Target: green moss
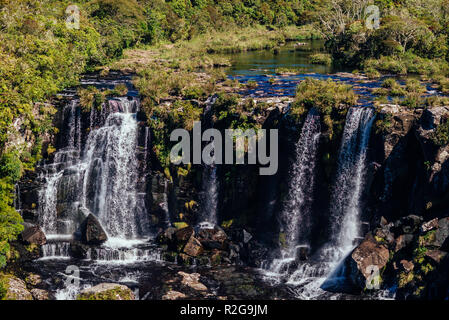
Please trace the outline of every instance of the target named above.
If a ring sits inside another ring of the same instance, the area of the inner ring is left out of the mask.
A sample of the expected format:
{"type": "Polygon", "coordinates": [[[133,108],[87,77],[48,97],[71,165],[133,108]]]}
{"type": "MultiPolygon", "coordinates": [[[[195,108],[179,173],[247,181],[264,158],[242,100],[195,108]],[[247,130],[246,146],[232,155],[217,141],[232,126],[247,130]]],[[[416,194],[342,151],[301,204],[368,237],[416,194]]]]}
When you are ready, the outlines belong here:
{"type": "Polygon", "coordinates": [[[133,297],[132,292],[128,289],[123,289],[119,287],[113,289],[104,291],[103,292],[93,293],[80,294],[77,298],[77,300],[133,300],[133,297]]]}
{"type": "Polygon", "coordinates": [[[182,229],[188,227],[188,224],[184,222],[174,222],[173,224],[176,229],[182,229]]]}
{"type": "Polygon", "coordinates": [[[222,227],[226,229],[226,228],[230,228],[234,221],[232,218],[231,220],[223,221],[221,225],[222,227]]]}

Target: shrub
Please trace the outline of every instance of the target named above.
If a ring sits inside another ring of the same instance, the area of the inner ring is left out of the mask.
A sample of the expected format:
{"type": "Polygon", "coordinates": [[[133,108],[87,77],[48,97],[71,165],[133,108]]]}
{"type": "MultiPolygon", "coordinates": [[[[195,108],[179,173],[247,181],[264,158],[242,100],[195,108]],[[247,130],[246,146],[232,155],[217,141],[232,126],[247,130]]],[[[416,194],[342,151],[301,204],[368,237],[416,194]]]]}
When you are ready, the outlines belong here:
{"type": "Polygon", "coordinates": [[[310,60],[312,64],[317,64],[329,66],[332,64],[332,58],[330,54],[318,53],[310,56],[310,60]]]}
{"type": "Polygon", "coordinates": [[[448,144],[449,142],[449,120],[447,117],[442,119],[442,123],[438,126],[432,136],[432,139],[435,144],[439,146],[443,146],[448,144]]]}
{"type": "Polygon", "coordinates": [[[298,85],[296,95],[295,101],[293,102],[292,109],[293,114],[295,114],[297,109],[301,115],[304,110],[308,110],[313,107],[317,108],[322,114],[330,114],[334,108],[340,109],[343,108],[348,108],[355,105],[357,101],[357,97],[350,85],[343,84],[330,80],[331,79],[325,81],[308,78],[298,85]]]}

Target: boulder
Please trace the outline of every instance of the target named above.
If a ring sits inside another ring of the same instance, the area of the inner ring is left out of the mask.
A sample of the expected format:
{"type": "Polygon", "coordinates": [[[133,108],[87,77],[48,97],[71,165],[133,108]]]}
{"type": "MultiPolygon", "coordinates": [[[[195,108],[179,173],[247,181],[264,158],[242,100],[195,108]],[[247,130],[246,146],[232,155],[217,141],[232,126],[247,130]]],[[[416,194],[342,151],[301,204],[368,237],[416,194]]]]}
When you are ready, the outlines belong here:
{"type": "Polygon", "coordinates": [[[46,290],[38,289],[32,289],[31,291],[32,297],[33,295],[34,300],[49,300],[49,294],[46,290]]]}
{"type": "Polygon", "coordinates": [[[420,227],[423,220],[423,218],[415,215],[408,215],[410,216],[403,217],[399,220],[395,222],[395,228],[397,229],[395,233],[406,234],[410,234],[416,232],[420,227]]]}
{"type": "Polygon", "coordinates": [[[224,231],[220,228],[216,226],[214,229],[201,229],[198,233],[198,239],[205,248],[209,250],[217,249],[222,250],[225,246],[225,242],[228,238],[228,237],[224,231]]]}
{"type": "Polygon", "coordinates": [[[362,289],[365,288],[367,279],[371,276],[374,268],[378,268],[379,271],[384,268],[389,260],[389,250],[383,245],[378,243],[371,235],[368,235],[362,242],[352,253],[348,258],[347,264],[348,264],[349,277],[352,283],[362,289]]]}
{"type": "Polygon", "coordinates": [[[182,280],[181,282],[182,284],[191,288],[194,290],[199,291],[207,291],[207,287],[199,281],[201,275],[197,273],[195,273],[189,274],[181,271],[177,273],[181,276],[182,276],[182,280]]]}
{"type": "Polygon", "coordinates": [[[443,258],[447,255],[447,253],[439,250],[429,250],[425,252],[425,256],[429,258],[438,264],[440,263],[443,258]]]}
{"type": "Polygon", "coordinates": [[[421,246],[431,247],[446,251],[448,250],[449,234],[449,217],[447,218],[443,218],[438,220],[438,226],[435,230],[431,230],[419,237],[419,241],[421,246]]]}
{"type": "Polygon", "coordinates": [[[189,240],[185,246],[183,250],[183,252],[190,256],[195,257],[199,255],[204,251],[200,241],[193,236],[191,236],[189,240]]]}
{"type": "Polygon", "coordinates": [[[93,214],[89,214],[89,215],[83,223],[81,227],[82,242],[89,245],[99,245],[107,241],[107,236],[104,230],[98,220],[93,214]]]}
{"type": "Polygon", "coordinates": [[[438,218],[435,218],[423,224],[422,225],[420,229],[423,233],[427,232],[436,228],[438,228],[438,218]]]}
{"type": "Polygon", "coordinates": [[[32,295],[28,290],[24,281],[20,279],[13,276],[7,276],[3,281],[3,283],[6,283],[6,293],[4,297],[5,300],[33,300],[33,296],[32,295]]]}
{"type": "Polygon", "coordinates": [[[46,238],[45,234],[41,228],[40,226],[32,226],[28,227],[23,231],[21,235],[22,239],[25,243],[32,244],[41,245],[39,246],[46,244],[46,238]]]}
{"type": "Polygon", "coordinates": [[[408,273],[409,272],[413,271],[414,267],[414,264],[412,262],[405,260],[401,260],[400,263],[402,267],[402,269],[408,273]]]}
{"type": "Polygon", "coordinates": [[[187,242],[191,237],[195,235],[195,232],[193,228],[189,226],[178,230],[175,234],[175,237],[178,242],[187,242]]]}
{"type": "Polygon", "coordinates": [[[98,285],[84,290],[78,295],[77,300],[135,300],[134,293],[127,286],[113,283],[103,283],[98,285]]]}
{"type": "Polygon", "coordinates": [[[413,242],[414,236],[411,234],[405,234],[398,236],[395,241],[394,250],[396,252],[397,252],[402,249],[405,248],[413,242]]]}
{"type": "Polygon", "coordinates": [[[170,289],[162,298],[162,300],[172,300],[185,299],[187,296],[183,293],[177,291],[171,290],[170,289]]]}

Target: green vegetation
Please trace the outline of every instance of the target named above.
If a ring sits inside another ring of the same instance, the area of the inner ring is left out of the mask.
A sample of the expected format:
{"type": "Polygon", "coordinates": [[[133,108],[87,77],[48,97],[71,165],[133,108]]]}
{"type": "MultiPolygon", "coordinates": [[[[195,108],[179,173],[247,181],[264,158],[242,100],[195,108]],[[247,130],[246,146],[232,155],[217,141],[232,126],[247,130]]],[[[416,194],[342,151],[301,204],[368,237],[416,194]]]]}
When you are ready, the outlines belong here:
{"type": "Polygon", "coordinates": [[[432,136],[432,139],[435,144],[439,146],[443,146],[448,144],[449,142],[449,119],[446,117],[444,117],[441,122],[437,127],[435,131],[432,136]]]}
{"type": "Polygon", "coordinates": [[[292,105],[291,114],[294,118],[298,119],[303,116],[306,112],[312,108],[316,108],[324,117],[324,121],[328,126],[329,129],[332,125],[329,118],[333,111],[338,110],[346,111],[346,109],[356,104],[358,99],[351,86],[339,83],[332,80],[319,80],[311,78],[307,78],[298,85],[296,97],[292,105]]]}
{"type": "Polygon", "coordinates": [[[117,287],[112,289],[101,292],[93,293],[88,293],[80,294],[77,298],[77,300],[134,300],[133,295],[130,289],[122,289],[121,287],[117,287]]]}
{"type": "Polygon", "coordinates": [[[319,15],[323,32],[327,40],[326,46],[328,50],[339,63],[363,69],[371,79],[379,76],[379,72],[398,74],[418,74],[434,78],[439,75],[447,76],[449,71],[449,26],[448,4],[447,0],[413,1],[380,0],[372,1],[368,0],[358,1],[336,0],[336,1],[322,1],[319,15]],[[380,9],[380,19],[378,28],[370,28],[365,21],[372,22],[364,11],[367,5],[376,4],[380,9]]]}
{"type": "Polygon", "coordinates": [[[330,54],[318,53],[317,53],[310,56],[311,62],[313,64],[317,64],[329,66],[332,64],[332,58],[330,54]]]}

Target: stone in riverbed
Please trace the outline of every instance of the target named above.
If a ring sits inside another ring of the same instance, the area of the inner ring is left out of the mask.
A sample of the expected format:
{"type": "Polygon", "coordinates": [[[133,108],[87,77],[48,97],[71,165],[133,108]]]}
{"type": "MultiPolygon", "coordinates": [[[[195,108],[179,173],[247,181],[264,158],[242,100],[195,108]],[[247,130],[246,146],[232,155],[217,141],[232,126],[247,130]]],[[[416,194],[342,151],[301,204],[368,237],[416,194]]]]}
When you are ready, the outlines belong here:
{"type": "Polygon", "coordinates": [[[134,293],[127,286],[113,283],[103,283],[98,285],[84,290],[77,296],[77,300],[135,300],[134,293]]]}
{"type": "Polygon", "coordinates": [[[30,226],[23,231],[21,235],[22,239],[25,243],[31,244],[42,245],[46,244],[46,237],[40,226],[30,226]]]}
{"type": "Polygon", "coordinates": [[[169,290],[162,298],[162,300],[174,300],[183,299],[187,297],[184,293],[178,292],[179,291],[169,290]]]}
{"type": "Polygon", "coordinates": [[[190,256],[195,257],[199,255],[204,251],[200,241],[193,236],[191,236],[189,240],[185,246],[183,250],[183,252],[190,256]]]}
{"type": "Polygon", "coordinates": [[[3,279],[0,279],[5,285],[6,283],[6,293],[3,299],[6,300],[33,300],[32,294],[29,292],[24,281],[20,279],[13,276],[7,276],[3,279]]]}
{"type": "Polygon", "coordinates": [[[181,282],[182,284],[191,288],[197,291],[207,291],[207,287],[199,281],[199,279],[201,275],[197,273],[195,273],[189,274],[181,271],[177,273],[183,278],[181,282]]]}
{"type": "Polygon", "coordinates": [[[93,214],[89,214],[89,215],[83,223],[81,227],[82,241],[83,243],[91,245],[99,245],[107,241],[107,236],[101,225],[97,219],[93,214]]]}
{"type": "Polygon", "coordinates": [[[373,270],[376,269],[380,271],[387,263],[389,259],[389,250],[384,245],[380,244],[369,234],[355,250],[352,253],[349,257],[348,265],[349,277],[352,283],[362,289],[366,288],[366,282],[372,275],[373,270]]]}
{"type": "Polygon", "coordinates": [[[31,291],[32,297],[33,295],[34,300],[49,300],[49,294],[46,290],[38,289],[32,289],[31,291]]]}

